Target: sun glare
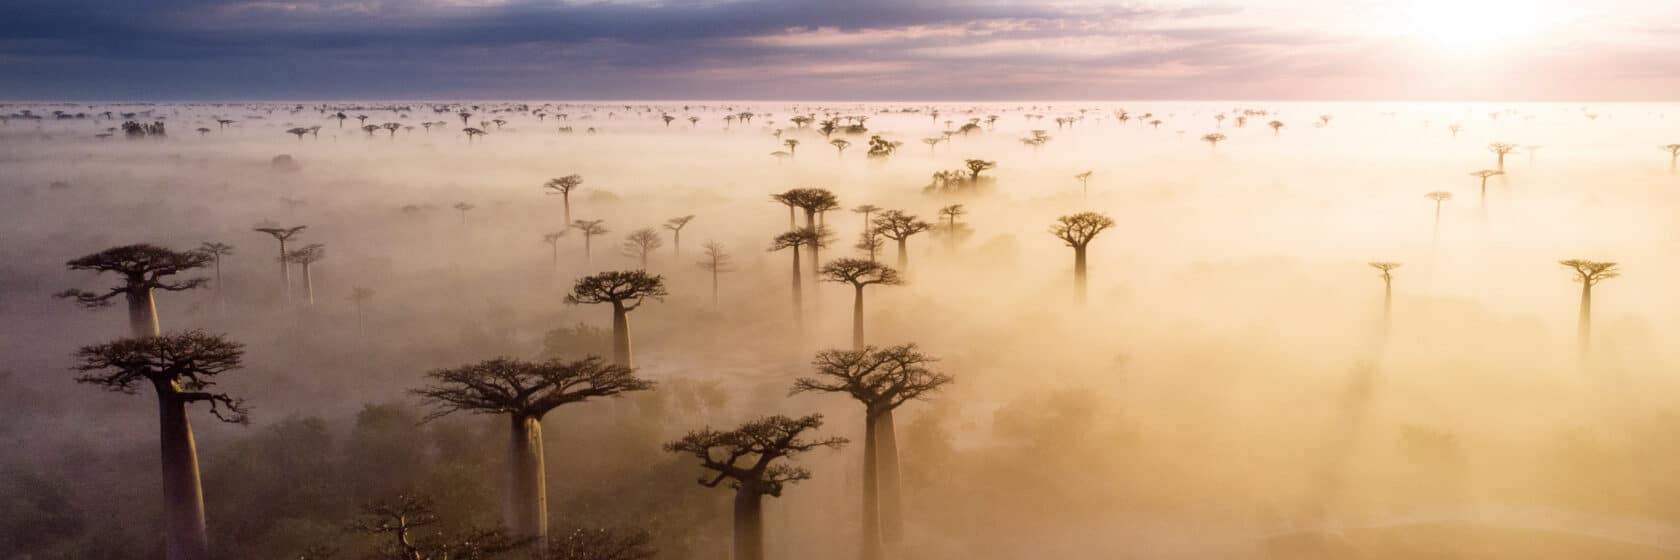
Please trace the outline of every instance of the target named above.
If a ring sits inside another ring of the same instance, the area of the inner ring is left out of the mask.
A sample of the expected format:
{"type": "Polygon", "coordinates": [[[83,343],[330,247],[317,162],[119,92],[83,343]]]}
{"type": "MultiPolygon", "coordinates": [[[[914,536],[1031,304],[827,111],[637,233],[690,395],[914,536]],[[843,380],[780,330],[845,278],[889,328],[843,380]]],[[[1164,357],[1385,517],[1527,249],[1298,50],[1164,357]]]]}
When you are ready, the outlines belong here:
{"type": "Polygon", "coordinates": [[[1534,36],[1541,31],[1540,3],[1526,3],[1513,0],[1419,0],[1396,7],[1399,11],[1392,24],[1399,33],[1420,45],[1463,51],[1503,47],[1534,36]]]}

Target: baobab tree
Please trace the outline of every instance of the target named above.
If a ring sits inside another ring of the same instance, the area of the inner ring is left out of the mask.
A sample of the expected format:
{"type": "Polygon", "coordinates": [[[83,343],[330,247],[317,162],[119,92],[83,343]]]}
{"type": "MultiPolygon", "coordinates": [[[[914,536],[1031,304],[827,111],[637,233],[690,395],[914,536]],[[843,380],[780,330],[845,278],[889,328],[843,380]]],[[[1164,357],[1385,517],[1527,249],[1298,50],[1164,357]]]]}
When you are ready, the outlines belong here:
{"type": "Polygon", "coordinates": [[[545,194],[552,195],[561,195],[563,202],[564,219],[567,224],[572,223],[569,200],[569,194],[581,186],[583,180],[580,174],[572,174],[565,176],[551,179],[544,184],[545,194]]]}
{"type": "Polygon", "coordinates": [[[471,210],[476,209],[475,205],[465,202],[458,202],[451,207],[460,212],[461,222],[462,226],[466,224],[467,213],[471,210]]]}
{"type": "MultiPolygon", "coordinates": [[[[287,129],[286,133],[295,135],[300,142],[303,135],[311,133],[309,129],[305,128],[298,127],[298,128],[287,129]]],[[[202,129],[207,131],[209,129],[202,129]]]]}
{"type": "Polygon", "coordinates": [[[222,277],[221,268],[222,257],[232,255],[234,251],[233,245],[217,242],[205,242],[196,250],[200,253],[210,257],[214,273],[214,296],[219,310],[225,306],[225,294],[222,277]]]}
{"type": "Polygon", "coordinates": [[[354,287],[351,293],[346,299],[351,302],[355,310],[358,334],[362,331],[364,307],[371,302],[375,295],[375,290],[364,287],[354,287]]]}
{"type": "Polygon", "coordinates": [[[247,410],[242,399],[211,391],[217,376],[242,367],[243,345],[198,330],[162,335],[145,335],[79,348],[75,370],[83,373],[75,381],[124,394],[136,394],[144,383],[152,385],[158,399],[166,559],[171,560],[206,560],[210,558],[196,447],[186,406],[191,403],[209,403],[212,415],[226,423],[247,424],[247,410]]]}
{"type": "Polygon", "coordinates": [[[621,254],[627,257],[639,259],[641,270],[647,270],[648,258],[654,251],[663,246],[663,241],[657,231],[651,228],[641,228],[631,232],[621,245],[621,254]]]}
{"type": "Polygon", "coordinates": [[[1080,182],[1082,189],[1082,197],[1088,197],[1088,181],[1094,172],[1089,170],[1075,175],[1074,178],[1080,182]]]}
{"type": "Polygon", "coordinates": [[[864,288],[871,285],[883,285],[887,286],[900,285],[904,283],[896,270],[868,259],[840,258],[825,264],[820,268],[822,280],[850,284],[855,292],[853,311],[853,349],[861,349],[864,345],[864,288]]]}
{"type": "Polygon", "coordinates": [[[566,304],[610,304],[612,308],[614,364],[626,367],[633,367],[632,361],[628,314],[637,309],[648,299],[662,300],[668,293],[662,276],[648,274],[644,271],[608,271],[581,278],[576,281],[572,291],[565,299],[566,304]]]}
{"type": "Polygon", "coordinates": [[[586,266],[591,262],[592,240],[593,236],[603,235],[611,231],[603,226],[604,220],[577,220],[573,222],[573,228],[579,230],[583,236],[585,243],[586,266]]]}
{"type": "Polygon", "coordinates": [[[1435,208],[1433,232],[1433,239],[1438,240],[1442,206],[1444,202],[1453,199],[1452,193],[1443,191],[1435,191],[1426,194],[1425,197],[1435,202],[1435,208]]]}
{"type": "Polygon", "coordinates": [[[1503,143],[1490,143],[1486,148],[1491,152],[1495,153],[1497,157],[1497,170],[1503,173],[1504,169],[1505,159],[1506,155],[1514,151],[1519,147],[1515,144],[1503,143]]]}
{"type": "Polygon", "coordinates": [[[1578,344],[1580,351],[1584,356],[1591,348],[1591,320],[1592,288],[1602,280],[1620,277],[1619,263],[1572,259],[1560,261],[1560,264],[1573,270],[1575,274],[1574,281],[1582,284],[1578,321],[1578,344]]]}
{"type": "Polygon", "coordinates": [[[1392,320],[1392,270],[1402,267],[1402,263],[1394,262],[1379,262],[1369,262],[1368,265],[1380,271],[1380,277],[1384,282],[1385,287],[1384,294],[1382,334],[1386,335],[1390,331],[1392,320]]]}
{"type": "Polygon", "coordinates": [[[788,209],[788,228],[791,230],[797,228],[795,213],[796,206],[793,201],[789,196],[790,191],[782,193],[775,193],[770,196],[770,201],[782,204],[788,209]]]}
{"type": "Polygon", "coordinates": [[[837,149],[837,156],[843,157],[843,153],[851,144],[850,142],[844,139],[832,139],[829,143],[837,149]]]}
{"type": "Polygon", "coordinates": [[[945,236],[948,250],[954,250],[962,230],[960,229],[958,219],[968,213],[963,204],[954,204],[942,207],[938,213],[941,220],[945,222],[941,227],[942,232],[936,232],[945,236]]]}
{"type": "Polygon", "coordinates": [[[300,265],[302,276],[302,282],[305,289],[305,300],[307,305],[313,306],[315,302],[311,270],[311,265],[325,257],[324,245],[317,243],[308,245],[287,253],[285,258],[290,262],[300,265]]]}
{"type": "Polygon", "coordinates": [[[969,172],[969,180],[971,184],[977,185],[981,172],[995,168],[997,164],[995,161],[991,161],[976,159],[966,159],[964,162],[969,172]]]}
{"type": "Polygon", "coordinates": [[[797,146],[801,143],[796,139],[786,139],[782,142],[788,149],[788,153],[789,157],[796,157],[797,151],[797,146]]]}
{"type": "Polygon", "coordinates": [[[534,362],[505,358],[497,358],[455,368],[435,370],[427,374],[431,381],[429,385],[413,392],[433,408],[427,421],[459,412],[508,416],[510,424],[504,508],[504,523],[513,537],[535,538],[545,550],[548,538],[547,494],[541,419],[558,406],[654,388],[653,382],[638,378],[630,368],[606,363],[598,356],[588,356],[574,361],[553,360],[534,362]]]}
{"type": "Polygon", "coordinates": [[[1211,133],[1203,136],[1202,141],[1208,142],[1210,146],[1216,148],[1217,144],[1227,139],[1225,135],[1221,133],[1211,133]]]}
{"type": "Polygon", "coordinates": [[[1670,164],[1671,173],[1675,172],[1680,169],[1680,155],[1680,144],[1670,144],[1662,147],[1662,149],[1670,153],[1671,157],[1670,164]]]}
{"type": "Polygon", "coordinates": [[[705,472],[698,482],[705,487],[714,488],[726,481],[735,492],[734,507],[733,560],[763,560],[763,531],[762,500],[765,496],[780,497],[788,485],[810,479],[812,474],[805,468],[790,465],[786,462],[801,454],[821,448],[838,449],[849,441],[843,438],[804,439],[805,434],[822,427],[821,414],[815,414],[795,419],[779,415],[760,418],[727,432],[707,428],[689,433],[679,440],[664,444],[665,451],[689,455],[698,459],[705,472]]]}
{"type": "Polygon", "coordinates": [[[778,235],[774,238],[770,247],[769,251],[792,250],[791,284],[792,304],[796,325],[802,320],[803,301],[800,259],[800,247],[805,246],[812,246],[823,243],[823,233],[814,228],[806,227],[792,230],[778,235]]]}
{"type": "Polygon", "coordinates": [[[1479,179],[1480,192],[1479,203],[1481,212],[1485,215],[1486,211],[1486,191],[1488,179],[1494,176],[1503,175],[1503,172],[1498,170],[1488,170],[1484,169],[1469,173],[1470,175],[1479,179]]]}
{"type": "Polygon", "coordinates": [[[253,230],[271,235],[278,241],[280,252],[278,261],[281,267],[282,292],[284,301],[289,303],[291,296],[289,277],[289,264],[287,260],[286,242],[308,226],[296,226],[291,228],[279,227],[258,227],[253,230]]]}
{"type": "Polygon", "coordinates": [[[868,232],[872,230],[871,219],[874,213],[880,212],[883,208],[869,204],[864,204],[852,208],[851,211],[863,215],[863,231],[868,232]]]}
{"type": "Polygon", "coordinates": [[[696,217],[693,215],[684,215],[674,218],[668,219],[662,227],[673,232],[674,256],[680,257],[681,253],[680,249],[681,245],[680,240],[681,230],[696,217]]]}
{"type": "Polygon", "coordinates": [[[1097,234],[1115,225],[1115,221],[1106,215],[1093,212],[1084,212],[1060,217],[1051,228],[1050,232],[1075,250],[1074,278],[1076,298],[1083,303],[1086,297],[1087,271],[1087,247],[1097,234]]]}
{"type": "Polygon", "coordinates": [[[470,145],[476,137],[488,134],[485,131],[477,128],[468,127],[463,129],[462,131],[467,137],[470,145]]]}
{"type": "Polygon", "coordinates": [[[700,268],[709,272],[711,277],[711,288],[713,308],[714,313],[718,310],[718,276],[722,273],[734,272],[732,256],[728,254],[723,244],[713,241],[709,241],[703,245],[703,259],[697,264],[700,268]]]}
{"type": "Polygon", "coordinates": [[[1272,120],[1266,124],[1274,131],[1274,135],[1275,137],[1286,124],[1282,122],[1277,120],[1272,120]]]}
{"type": "Polygon", "coordinates": [[[814,229],[820,234],[809,246],[811,253],[811,276],[816,277],[821,250],[826,245],[825,241],[829,235],[820,218],[827,212],[839,209],[838,197],[830,190],[817,188],[795,188],[781,194],[792,205],[802,209],[806,218],[806,227],[814,229]]]}
{"type": "Polygon", "coordinates": [[[542,236],[542,241],[551,246],[552,262],[553,266],[558,268],[559,264],[558,259],[558,249],[559,241],[565,236],[567,229],[558,231],[547,233],[542,236]]]}
{"type": "Polygon", "coordinates": [[[907,241],[911,236],[931,229],[932,225],[912,214],[908,214],[898,210],[888,210],[874,219],[874,230],[882,236],[895,241],[897,249],[897,264],[896,269],[902,272],[906,272],[908,268],[908,260],[907,241]]]}
{"type": "Polygon", "coordinates": [[[192,278],[179,281],[168,281],[167,277],[203,267],[211,263],[213,259],[210,255],[196,251],[180,252],[148,244],[135,244],[115,247],[68,261],[66,265],[71,270],[89,270],[101,273],[112,272],[119,276],[121,283],[102,293],[71,289],[58,293],[56,297],[72,299],[84,307],[91,309],[107,307],[116,296],[123,295],[128,306],[131,337],[157,336],[161,333],[155,302],[155,291],[182,291],[202,287],[209,280],[205,278],[192,278]]]}
{"type": "Polygon", "coordinates": [[[898,457],[893,413],[899,407],[913,400],[921,399],[953,381],[950,376],[933,370],[930,365],[937,360],[920,352],[913,343],[885,348],[863,347],[850,350],[828,350],[819,353],[813,361],[816,376],[797,379],[790,393],[818,392],[846,394],[865,406],[862,519],[862,556],[867,560],[880,559],[882,541],[894,545],[902,541],[901,497],[899,491],[898,457]]]}

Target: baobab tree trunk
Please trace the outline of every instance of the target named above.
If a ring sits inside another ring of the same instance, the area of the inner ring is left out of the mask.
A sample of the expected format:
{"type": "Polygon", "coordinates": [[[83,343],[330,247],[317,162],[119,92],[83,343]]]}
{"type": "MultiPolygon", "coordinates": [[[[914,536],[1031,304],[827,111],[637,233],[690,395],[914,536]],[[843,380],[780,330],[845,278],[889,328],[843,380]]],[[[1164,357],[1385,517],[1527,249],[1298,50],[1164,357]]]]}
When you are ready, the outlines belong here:
{"type": "Polygon", "coordinates": [[[129,290],[125,295],[128,304],[131,334],[135,338],[159,336],[160,328],[155,305],[155,299],[151,288],[129,290]]]}
{"type": "Polygon", "coordinates": [[[719,273],[714,262],[714,267],[711,273],[711,287],[714,314],[718,311],[718,277],[719,273]]]}
{"type": "Polygon", "coordinates": [[[1579,309],[1578,326],[1578,345],[1581,353],[1585,354],[1590,351],[1591,341],[1591,311],[1592,297],[1590,281],[1582,279],[1583,285],[1579,309]]]}
{"type": "Polygon", "coordinates": [[[862,285],[855,286],[855,293],[853,313],[853,346],[854,350],[862,350],[864,346],[864,289],[862,285]]]}
{"type": "Polygon", "coordinates": [[[632,367],[631,356],[631,339],[629,331],[628,312],[621,302],[613,302],[613,341],[614,363],[624,367],[632,367]]]}
{"type": "Polygon", "coordinates": [[[907,238],[900,238],[896,240],[897,248],[897,264],[898,268],[901,273],[907,273],[908,264],[907,243],[907,238]]]}
{"type": "Polygon", "coordinates": [[[742,487],[736,490],[734,509],[734,560],[763,560],[763,544],[762,495],[749,484],[743,483],[742,487]]]}
{"type": "Polygon", "coordinates": [[[879,462],[876,414],[872,411],[866,412],[863,458],[863,476],[860,553],[862,560],[879,560],[882,556],[882,547],[879,500],[879,462]]]}
{"type": "Polygon", "coordinates": [[[680,229],[676,229],[674,232],[674,256],[681,258],[681,246],[680,229]]]}
{"type": "Polygon", "coordinates": [[[592,236],[588,235],[585,235],[586,270],[591,263],[592,247],[592,236]]]}
{"type": "Polygon", "coordinates": [[[1075,246],[1075,263],[1074,268],[1076,300],[1081,303],[1086,302],[1087,284],[1087,248],[1083,246],[1075,246]]]}
{"type": "Polygon", "coordinates": [[[1392,287],[1391,280],[1385,279],[1385,284],[1384,303],[1382,333],[1386,337],[1390,331],[1392,324],[1392,287]]]}
{"type": "Polygon", "coordinates": [[[289,278],[289,264],[286,259],[285,242],[283,239],[280,243],[280,263],[281,271],[283,302],[290,304],[291,296],[289,278]]]}
{"type": "Polygon", "coordinates": [[[789,226],[789,231],[796,229],[795,213],[794,206],[790,205],[788,206],[789,226]]]}
{"type": "Polygon", "coordinates": [[[900,489],[900,478],[899,461],[896,443],[896,434],[893,410],[886,410],[881,413],[875,421],[878,479],[880,498],[880,522],[882,539],[888,551],[895,551],[903,541],[902,504],[900,489]]]}
{"type": "Polygon", "coordinates": [[[301,265],[303,277],[302,279],[304,284],[307,305],[313,306],[315,302],[312,281],[311,268],[309,263],[304,263],[301,265]]]}
{"type": "Polygon", "coordinates": [[[225,314],[226,309],[225,300],[225,293],[223,289],[223,285],[222,272],[220,266],[220,257],[218,254],[214,260],[214,267],[215,287],[214,296],[216,300],[216,308],[218,313],[225,314]]]}
{"type": "Polygon", "coordinates": [[[1497,169],[1502,172],[1504,171],[1505,159],[1505,153],[1501,152],[1497,154],[1497,169]]]}
{"type": "Polygon", "coordinates": [[[536,417],[515,414],[511,417],[511,436],[509,442],[507,493],[504,511],[504,523],[515,537],[537,538],[537,550],[547,550],[547,509],[545,471],[541,419],[536,417]]]}
{"type": "Polygon", "coordinates": [[[206,560],[210,559],[198,463],[194,438],[183,400],[175,383],[167,381],[155,381],[159,407],[161,460],[163,481],[166,555],[167,560],[206,560]]]}
{"type": "Polygon", "coordinates": [[[792,250],[791,288],[793,313],[795,320],[796,326],[802,323],[802,289],[799,250],[796,245],[792,250]]]}
{"type": "Polygon", "coordinates": [[[571,217],[569,199],[569,192],[565,193],[562,193],[565,225],[569,227],[573,223],[571,217]]]}

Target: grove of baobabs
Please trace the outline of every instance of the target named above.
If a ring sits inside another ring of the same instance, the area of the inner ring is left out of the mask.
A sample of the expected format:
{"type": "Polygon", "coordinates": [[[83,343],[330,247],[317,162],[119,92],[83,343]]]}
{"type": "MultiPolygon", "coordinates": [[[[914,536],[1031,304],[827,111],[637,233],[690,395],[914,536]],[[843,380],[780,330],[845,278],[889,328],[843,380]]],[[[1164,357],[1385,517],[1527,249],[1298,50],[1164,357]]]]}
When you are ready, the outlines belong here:
{"type": "Polygon", "coordinates": [[[1350,559],[1680,560],[1680,79],[1680,4],[1658,0],[1066,1],[864,0],[5,0],[0,9],[0,560],[679,560],[1350,559]]]}

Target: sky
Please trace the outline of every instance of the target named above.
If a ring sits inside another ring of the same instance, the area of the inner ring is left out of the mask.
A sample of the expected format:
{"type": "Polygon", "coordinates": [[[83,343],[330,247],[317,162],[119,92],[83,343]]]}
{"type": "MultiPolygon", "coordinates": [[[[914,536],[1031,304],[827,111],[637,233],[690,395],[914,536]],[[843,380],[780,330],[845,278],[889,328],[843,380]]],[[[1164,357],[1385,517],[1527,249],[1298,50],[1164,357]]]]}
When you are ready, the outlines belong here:
{"type": "Polygon", "coordinates": [[[0,100],[345,100],[543,99],[963,101],[1175,99],[1192,100],[1673,101],[1680,97],[1680,2],[1665,0],[1165,0],[1155,2],[890,0],[0,0],[0,100]]]}

